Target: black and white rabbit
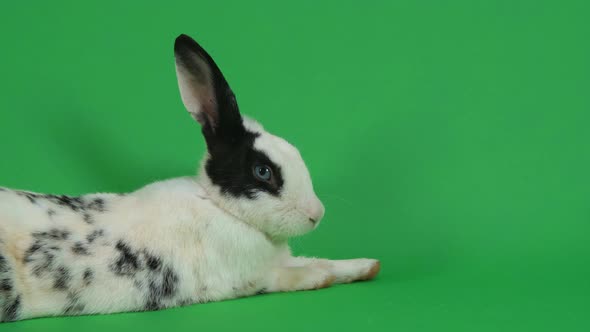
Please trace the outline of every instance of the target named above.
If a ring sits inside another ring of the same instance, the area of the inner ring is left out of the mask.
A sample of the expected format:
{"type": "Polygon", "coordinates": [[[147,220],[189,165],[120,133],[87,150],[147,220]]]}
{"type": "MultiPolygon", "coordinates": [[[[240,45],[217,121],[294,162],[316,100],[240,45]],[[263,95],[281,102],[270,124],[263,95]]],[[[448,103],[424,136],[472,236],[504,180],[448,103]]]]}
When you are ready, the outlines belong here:
{"type": "Polygon", "coordinates": [[[91,194],[78,197],[41,194],[0,188],[0,321],[11,321],[44,316],[94,314],[149,310],[248,296],[263,293],[317,289],[340,283],[371,279],[379,272],[380,264],[374,259],[331,260],[291,256],[287,238],[307,233],[316,227],[324,215],[324,207],[314,192],[309,173],[297,149],[284,140],[265,131],[261,125],[240,115],[235,97],[220,70],[204,49],[188,36],[182,35],[176,39],[174,48],[178,81],[183,103],[191,115],[201,124],[208,150],[198,175],[153,183],[130,194],[91,194]]]}

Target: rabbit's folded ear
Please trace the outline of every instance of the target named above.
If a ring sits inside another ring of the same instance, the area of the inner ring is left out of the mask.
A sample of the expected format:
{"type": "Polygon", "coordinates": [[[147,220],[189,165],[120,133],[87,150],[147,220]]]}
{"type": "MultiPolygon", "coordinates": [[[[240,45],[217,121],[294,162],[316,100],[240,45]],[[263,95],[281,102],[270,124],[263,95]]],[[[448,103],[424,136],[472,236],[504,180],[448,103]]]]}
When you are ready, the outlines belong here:
{"type": "Polygon", "coordinates": [[[205,137],[209,146],[214,141],[224,140],[235,141],[244,131],[242,120],[235,97],[219,68],[208,53],[195,41],[190,37],[183,34],[176,38],[174,47],[177,77],[182,100],[187,110],[202,126],[205,137]]]}

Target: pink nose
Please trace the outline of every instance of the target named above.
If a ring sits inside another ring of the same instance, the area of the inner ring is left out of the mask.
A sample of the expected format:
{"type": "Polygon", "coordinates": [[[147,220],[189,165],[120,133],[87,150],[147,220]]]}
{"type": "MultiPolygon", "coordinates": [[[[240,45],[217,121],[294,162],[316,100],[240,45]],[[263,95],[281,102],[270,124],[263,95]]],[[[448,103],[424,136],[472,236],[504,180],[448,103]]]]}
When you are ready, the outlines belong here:
{"type": "Polygon", "coordinates": [[[324,216],[325,210],[323,205],[319,199],[316,199],[306,204],[305,209],[305,210],[310,221],[315,224],[319,222],[322,218],[324,216]]]}

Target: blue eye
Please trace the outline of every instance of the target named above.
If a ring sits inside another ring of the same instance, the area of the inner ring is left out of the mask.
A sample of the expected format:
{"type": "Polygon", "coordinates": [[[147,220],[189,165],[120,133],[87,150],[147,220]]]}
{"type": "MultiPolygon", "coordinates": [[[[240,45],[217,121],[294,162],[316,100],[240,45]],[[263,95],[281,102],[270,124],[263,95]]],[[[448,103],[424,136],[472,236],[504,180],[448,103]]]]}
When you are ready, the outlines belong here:
{"type": "Polygon", "coordinates": [[[270,181],[272,177],[272,173],[271,169],[267,166],[263,165],[258,165],[253,168],[254,173],[254,176],[258,179],[265,182],[270,182],[270,181]]]}

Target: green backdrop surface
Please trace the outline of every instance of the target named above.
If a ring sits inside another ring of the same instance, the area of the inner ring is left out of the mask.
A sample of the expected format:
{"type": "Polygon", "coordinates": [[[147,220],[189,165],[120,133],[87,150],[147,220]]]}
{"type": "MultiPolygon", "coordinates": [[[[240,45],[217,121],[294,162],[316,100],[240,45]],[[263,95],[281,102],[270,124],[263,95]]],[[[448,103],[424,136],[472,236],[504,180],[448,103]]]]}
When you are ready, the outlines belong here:
{"type": "Polygon", "coordinates": [[[374,281],[309,292],[268,295],[147,313],[33,320],[0,325],[0,331],[103,331],[108,330],[179,331],[229,330],[286,331],[344,330],[371,331],[590,331],[590,4],[586,1],[395,1],[335,2],[301,1],[291,4],[277,2],[169,1],[163,3],[104,1],[4,1],[0,6],[0,185],[43,192],[74,194],[101,191],[128,192],[156,180],[193,174],[205,149],[199,128],[184,110],[177,91],[172,50],[174,38],[182,32],[193,36],[214,56],[233,88],[243,111],[300,148],[328,213],[317,231],[292,241],[295,253],[333,258],[372,257],[382,259],[382,273],[374,281]]]}

